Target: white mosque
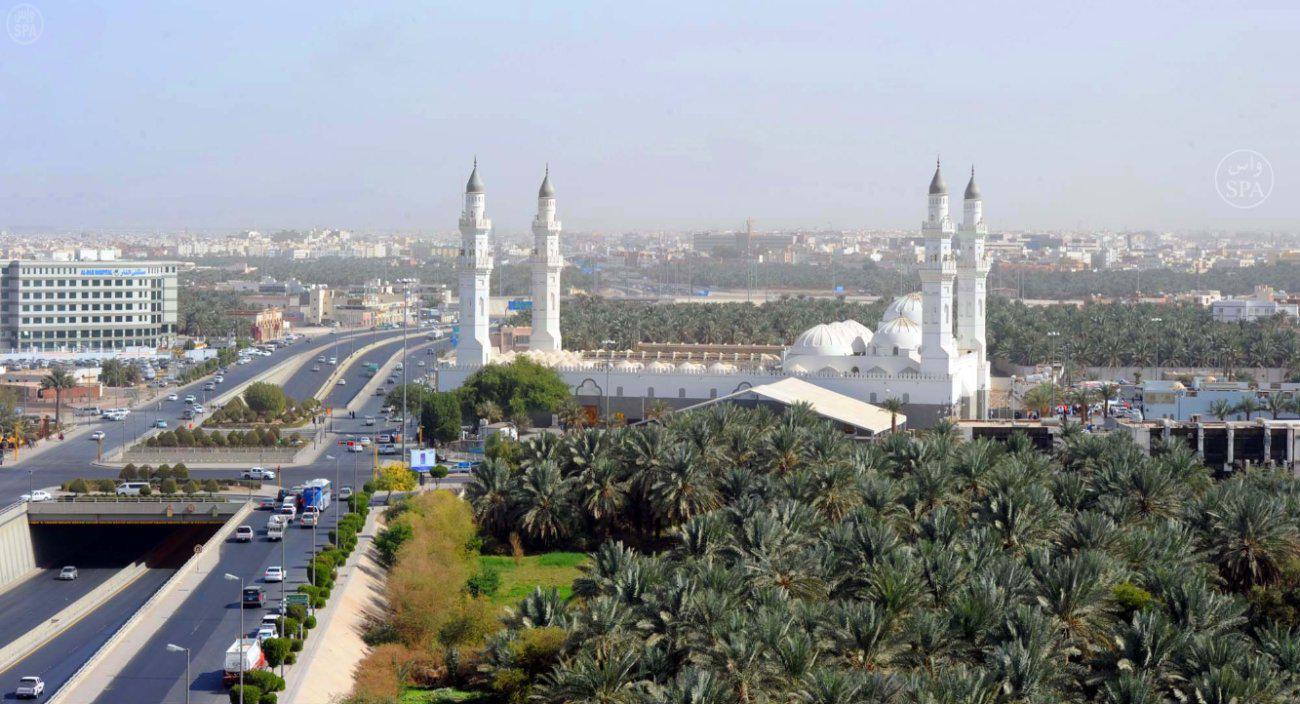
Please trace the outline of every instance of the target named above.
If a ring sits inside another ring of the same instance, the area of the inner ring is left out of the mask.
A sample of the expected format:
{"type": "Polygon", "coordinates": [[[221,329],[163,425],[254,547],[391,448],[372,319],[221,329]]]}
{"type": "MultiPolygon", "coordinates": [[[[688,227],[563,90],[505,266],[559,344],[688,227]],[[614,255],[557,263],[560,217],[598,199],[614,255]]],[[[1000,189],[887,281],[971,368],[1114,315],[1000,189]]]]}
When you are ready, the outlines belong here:
{"type": "MultiPolygon", "coordinates": [[[[922,290],[894,300],[873,330],[856,320],[828,322],[804,331],[785,350],[725,345],[644,345],[635,350],[563,351],[559,319],[561,258],[555,193],[547,171],[540,189],[534,222],[532,335],[529,350],[522,354],[556,369],[592,414],[616,414],[630,421],[641,419],[653,404],[684,407],[791,376],[861,401],[876,404],[893,397],[902,401],[910,427],[926,427],[943,418],[987,418],[990,376],[985,329],[986,282],[989,268],[984,246],[987,231],[983,219],[982,198],[972,173],[965,191],[962,223],[956,227],[950,218],[948,193],[938,164],[928,190],[928,214],[921,227],[924,238],[924,261],[920,269],[922,290]]],[[[460,330],[454,359],[438,366],[438,388],[455,389],[481,365],[512,360],[516,353],[498,354],[491,348],[487,315],[491,268],[490,221],[486,216],[485,190],[475,165],[466,188],[460,261],[460,330]]]]}

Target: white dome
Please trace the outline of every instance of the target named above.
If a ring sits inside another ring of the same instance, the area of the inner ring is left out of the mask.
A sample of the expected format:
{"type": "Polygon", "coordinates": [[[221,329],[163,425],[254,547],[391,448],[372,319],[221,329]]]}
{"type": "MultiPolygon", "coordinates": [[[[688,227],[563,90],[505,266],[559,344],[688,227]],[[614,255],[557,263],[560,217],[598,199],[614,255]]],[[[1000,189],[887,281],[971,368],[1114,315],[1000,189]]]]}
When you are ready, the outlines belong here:
{"type": "Polygon", "coordinates": [[[877,354],[883,356],[892,355],[894,347],[904,350],[916,350],[921,346],[922,336],[921,325],[905,317],[896,317],[884,323],[878,330],[870,343],[877,349],[877,354]]]}
{"type": "Polygon", "coordinates": [[[842,328],[826,324],[819,324],[801,333],[787,352],[787,356],[845,356],[853,354],[852,339],[842,328]]]}
{"type": "Polygon", "coordinates": [[[896,299],[887,307],[881,319],[882,324],[897,318],[906,318],[917,324],[922,322],[923,299],[921,293],[911,293],[896,299]]]}
{"type": "Polygon", "coordinates": [[[680,365],[678,369],[683,372],[700,372],[704,370],[704,366],[694,362],[687,362],[680,365]]]}
{"type": "Polygon", "coordinates": [[[648,370],[656,372],[671,372],[676,368],[675,365],[662,361],[656,360],[649,365],[648,370]]]}
{"type": "Polygon", "coordinates": [[[708,367],[709,372],[717,374],[727,374],[735,372],[738,368],[734,365],[720,362],[715,362],[708,367]]]}
{"type": "Polygon", "coordinates": [[[624,360],[615,364],[615,369],[619,371],[638,371],[642,369],[644,365],[639,362],[624,360]]]}
{"type": "Polygon", "coordinates": [[[784,367],[785,371],[789,373],[800,374],[807,373],[807,369],[802,365],[797,363],[793,363],[784,367]]]}
{"type": "Polygon", "coordinates": [[[873,334],[870,329],[855,320],[850,319],[830,324],[848,337],[853,354],[860,355],[865,353],[873,334]]]}

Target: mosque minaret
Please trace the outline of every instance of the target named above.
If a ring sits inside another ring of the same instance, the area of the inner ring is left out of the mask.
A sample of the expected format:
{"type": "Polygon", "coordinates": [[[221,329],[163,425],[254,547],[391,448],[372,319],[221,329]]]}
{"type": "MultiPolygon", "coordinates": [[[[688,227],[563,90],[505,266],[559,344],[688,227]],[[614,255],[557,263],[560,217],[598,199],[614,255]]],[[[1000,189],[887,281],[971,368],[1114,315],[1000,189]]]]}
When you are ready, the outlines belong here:
{"type": "Polygon", "coordinates": [[[459,220],[462,241],[459,258],[460,331],[456,352],[457,364],[485,365],[492,360],[492,349],[489,331],[489,314],[490,280],[493,263],[490,237],[492,225],[486,214],[485,189],[477,171],[477,160],[467,183],[464,199],[464,208],[459,220]]]}
{"type": "Polygon", "coordinates": [[[530,340],[530,349],[542,352],[558,352],[562,349],[560,325],[560,279],[564,261],[559,249],[560,222],[556,217],[556,199],[547,168],[538,196],[538,209],[532,225],[534,244],[531,261],[532,273],[532,326],[530,340]]]}

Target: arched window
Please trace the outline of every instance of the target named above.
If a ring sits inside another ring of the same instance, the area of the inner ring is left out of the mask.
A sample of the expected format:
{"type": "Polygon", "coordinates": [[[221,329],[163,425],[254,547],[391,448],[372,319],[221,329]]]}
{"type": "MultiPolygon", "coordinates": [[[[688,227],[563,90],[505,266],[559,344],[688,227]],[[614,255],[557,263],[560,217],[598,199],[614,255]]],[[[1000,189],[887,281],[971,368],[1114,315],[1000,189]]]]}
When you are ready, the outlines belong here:
{"type": "Polygon", "coordinates": [[[647,390],[646,394],[647,398],[654,398],[654,389],[652,386],[647,388],[647,390]]]}
{"type": "Polygon", "coordinates": [[[679,398],[685,398],[686,396],[686,391],[684,387],[680,387],[682,388],[679,388],[679,398]]]}
{"type": "Polygon", "coordinates": [[[877,394],[876,392],[872,392],[871,391],[869,400],[873,404],[877,402],[877,394]]]}
{"type": "Polygon", "coordinates": [[[709,398],[712,399],[717,397],[717,389],[715,388],[711,388],[710,390],[710,394],[709,398]]]}
{"type": "Polygon", "coordinates": [[[894,346],[892,349],[892,353],[894,356],[898,356],[900,351],[898,346],[894,346]]]}
{"type": "Polygon", "coordinates": [[[859,367],[855,366],[851,368],[851,373],[856,374],[860,373],[859,367]]]}

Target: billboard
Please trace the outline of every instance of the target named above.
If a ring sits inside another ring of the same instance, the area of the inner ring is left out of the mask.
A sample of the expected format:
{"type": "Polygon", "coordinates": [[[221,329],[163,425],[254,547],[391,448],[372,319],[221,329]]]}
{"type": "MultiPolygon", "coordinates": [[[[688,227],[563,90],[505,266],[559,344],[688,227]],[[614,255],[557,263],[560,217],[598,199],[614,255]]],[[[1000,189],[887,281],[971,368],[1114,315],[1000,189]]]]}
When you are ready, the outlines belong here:
{"type": "Polygon", "coordinates": [[[522,311],[531,310],[533,305],[532,300],[512,300],[508,302],[508,311],[522,311]]]}
{"type": "Polygon", "coordinates": [[[410,460],[409,464],[411,469],[418,472],[427,472],[434,466],[438,464],[435,450],[431,449],[412,449],[410,452],[410,460]]]}

